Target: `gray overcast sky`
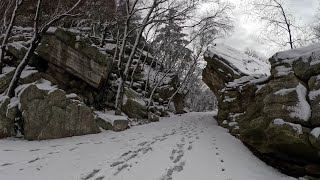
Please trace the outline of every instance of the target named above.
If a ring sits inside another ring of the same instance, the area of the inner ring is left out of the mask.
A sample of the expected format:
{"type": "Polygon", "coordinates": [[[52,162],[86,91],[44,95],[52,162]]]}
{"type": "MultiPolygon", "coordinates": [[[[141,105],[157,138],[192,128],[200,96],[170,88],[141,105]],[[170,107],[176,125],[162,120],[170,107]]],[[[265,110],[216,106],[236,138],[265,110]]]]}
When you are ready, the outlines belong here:
{"type": "MultiPolygon", "coordinates": [[[[257,36],[257,29],[259,26],[259,24],[255,22],[249,21],[247,16],[244,13],[244,7],[240,5],[245,0],[230,0],[235,6],[235,16],[236,20],[234,32],[231,33],[229,37],[221,41],[239,50],[243,50],[247,47],[254,49],[259,52],[267,56],[271,56],[277,49],[272,50],[268,47],[259,43],[257,36]]],[[[285,0],[289,5],[291,10],[297,18],[300,18],[302,23],[311,23],[317,10],[320,0],[285,0]]]]}

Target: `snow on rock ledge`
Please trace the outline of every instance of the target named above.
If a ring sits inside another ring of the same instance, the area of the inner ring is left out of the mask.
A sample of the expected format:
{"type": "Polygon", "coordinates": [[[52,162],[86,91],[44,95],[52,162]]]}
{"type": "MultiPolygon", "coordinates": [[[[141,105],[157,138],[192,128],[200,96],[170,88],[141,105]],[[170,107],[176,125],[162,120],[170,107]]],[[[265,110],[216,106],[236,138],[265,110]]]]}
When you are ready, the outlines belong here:
{"type": "MultiPolygon", "coordinates": [[[[226,45],[222,44],[217,44],[208,48],[208,49],[205,53],[204,57],[207,62],[207,66],[203,71],[203,80],[217,96],[225,86],[225,84],[232,82],[237,79],[244,77],[241,82],[244,80],[264,77],[268,77],[270,74],[270,65],[263,62],[259,60],[249,56],[241,52],[226,45]]],[[[236,83],[233,84],[236,85],[236,83]]]]}
{"type": "Polygon", "coordinates": [[[128,117],[124,116],[118,116],[102,112],[98,111],[95,111],[96,116],[97,114],[96,120],[99,126],[104,129],[107,130],[119,131],[123,131],[127,129],[129,126],[129,122],[128,117]]]}
{"type": "Polygon", "coordinates": [[[227,45],[223,44],[217,44],[210,47],[209,47],[205,54],[205,56],[210,58],[213,60],[221,61],[221,63],[223,63],[235,73],[233,74],[242,75],[266,75],[266,76],[270,75],[270,65],[250,56],[227,45]]]}
{"type": "Polygon", "coordinates": [[[204,80],[219,97],[218,112],[218,123],[222,126],[229,129],[234,136],[238,137],[262,156],[267,158],[267,163],[278,167],[287,173],[295,176],[309,174],[319,176],[320,168],[320,139],[319,137],[320,117],[320,44],[316,44],[306,47],[277,53],[268,60],[271,62],[271,76],[258,75],[264,70],[258,68],[254,72],[252,67],[258,66],[254,60],[253,62],[239,63],[245,58],[231,48],[223,45],[217,45],[210,48],[206,54],[207,66],[203,73],[204,80]],[[234,122],[238,123],[236,127],[227,125],[234,122]],[[232,114],[242,114],[234,118],[232,114]],[[249,65],[249,67],[243,65],[249,65]]]}

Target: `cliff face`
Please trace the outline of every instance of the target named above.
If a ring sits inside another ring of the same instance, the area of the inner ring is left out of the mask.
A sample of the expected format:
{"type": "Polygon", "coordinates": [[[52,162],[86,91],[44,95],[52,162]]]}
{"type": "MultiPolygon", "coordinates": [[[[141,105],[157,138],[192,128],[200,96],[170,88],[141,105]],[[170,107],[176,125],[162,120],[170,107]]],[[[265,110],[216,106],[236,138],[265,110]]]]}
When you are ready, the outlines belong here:
{"type": "MultiPolygon", "coordinates": [[[[0,99],[0,138],[15,136],[20,133],[28,140],[59,138],[100,132],[98,125],[103,129],[119,131],[127,129],[129,121],[119,117],[112,120],[100,115],[99,110],[110,110],[114,107],[120,74],[117,66],[117,62],[113,60],[116,44],[106,42],[102,48],[95,40],[84,35],[75,29],[54,28],[52,27],[43,37],[29,64],[22,73],[14,99],[1,95],[0,99]]],[[[177,76],[172,72],[166,73],[167,69],[156,68],[155,63],[162,65],[146,51],[139,47],[129,72],[129,77],[126,82],[126,86],[122,111],[131,119],[143,123],[158,121],[160,116],[169,116],[167,108],[170,98],[177,89],[179,81],[177,76]],[[158,84],[148,109],[147,103],[155,84],[158,84]],[[162,83],[158,83],[160,79],[162,83]]],[[[33,29],[27,28],[15,27],[14,36],[9,39],[8,54],[5,68],[0,76],[0,94],[6,90],[13,76],[16,67],[27,51],[33,29]]],[[[183,107],[183,98],[178,96],[173,101],[176,108],[176,113],[182,113],[183,107]]],[[[122,64],[121,71],[126,67],[122,64]]],[[[124,57],[124,62],[128,60],[124,57]]]]}
{"type": "MultiPolygon", "coordinates": [[[[320,44],[315,44],[308,47],[277,53],[269,59],[271,66],[271,75],[246,74],[236,77],[219,85],[218,93],[215,94],[219,96],[219,106],[218,121],[220,125],[229,129],[232,134],[240,139],[264,160],[272,165],[289,174],[298,176],[307,174],[315,176],[320,176],[320,122],[319,114],[320,102],[320,44]]],[[[204,81],[210,86],[215,86],[208,83],[208,79],[212,79],[209,74],[216,73],[214,79],[223,79],[227,74],[218,74],[219,67],[210,66],[213,62],[217,64],[222,62],[226,63],[225,68],[230,66],[230,57],[219,55],[222,53],[208,49],[208,53],[214,54],[213,56],[205,56],[211,70],[207,68],[204,71],[204,81]]],[[[261,70],[258,65],[255,68],[261,70]]]]}

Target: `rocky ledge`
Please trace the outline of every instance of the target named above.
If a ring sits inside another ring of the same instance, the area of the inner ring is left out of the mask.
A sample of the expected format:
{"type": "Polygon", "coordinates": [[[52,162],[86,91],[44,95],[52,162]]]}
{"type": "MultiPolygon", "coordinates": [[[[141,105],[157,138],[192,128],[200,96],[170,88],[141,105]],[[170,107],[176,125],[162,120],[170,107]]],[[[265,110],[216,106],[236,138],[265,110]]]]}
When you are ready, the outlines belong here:
{"type": "Polygon", "coordinates": [[[299,176],[310,175],[316,177],[320,177],[320,44],[315,44],[308,47],[292,50],[277,53],[269,59],[271,66],[271,76],[267,70],[268,64],[260,67],[261,62],[224,45],[217,45],[208,49],[205,58],[208,64],[203,73],[203,79],[218,97],[219,101],[219,110],[217,120],[220,125],[229,129],[232,134],[241,140],[255,153],[262,159],[287,174],[295,176],[299,176]],[[240,63],[235,65],[235,62],[244,62],[240,63]]]}

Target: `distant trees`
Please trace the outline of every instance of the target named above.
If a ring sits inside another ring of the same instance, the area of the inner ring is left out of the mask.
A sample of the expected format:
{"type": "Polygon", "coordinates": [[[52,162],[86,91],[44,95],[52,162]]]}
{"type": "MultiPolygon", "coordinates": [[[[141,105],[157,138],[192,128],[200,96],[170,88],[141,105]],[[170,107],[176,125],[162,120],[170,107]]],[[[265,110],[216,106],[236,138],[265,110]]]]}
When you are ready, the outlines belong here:
{"type": "MultiPolygon", "coordinates": [[[[206,45],[201,37],[206,37],[207,42],[211,41],[221,33],[230,30],[232,27],[228,12],[231,7],[227,4],[215,1],[214,10],[207,14],[202,16],[196,16],[195,13],[198,9],[202,1],[199,0],[193,1],[154,0],[150,2],[142,0],[123,0],[121,5],[125,6],[118,10],[126,15],[116,21],[120,30],[120,35],[118,40],[117,57],[118,68],[120,73],[119,84],[117,93],[115,106],[116,110],[116,114],[120,114],[121,110],[125,87],[131,87],[126,82],[129,76],[134,75],[129,73],[133,59],[139,57],[138,48],[141,44],[140,39],[150,39],[149,43],[155,51],[148,51],[154,58],[151,65],[155,67],[155,72],[153,79],[154,83],[152,85],[150,95],[148,98],[148,107],[150,106],[151,100],[156,90],[162,83],[162,82],[169,74],[176,73],[181,81],[177,91],[182,91],[186,88],[185,84],[188,82],[193,71],[200,59],[200,55],[203,51],[206,45]],[[130,55],[124,58],[124,52],[126,47],[130,47],[130,55]],[[146,37],[142,37],[143,33],[148,34],[155,38],[146,37]],[[141,17],[142,19],[134,22],[133,17],[141,17]],[[196,48],[197,43],[203,43],[196,48]],[[123,64],[125,69],[121,70],[123,64]],[[207,36],[204,34],[212,34],[207,36]]],[[[151,85],[148,81],[150,79],[148,76],[146,84],[151,85]]]]}
{"type": "MultiPolygon", "coordinates": [[[[319,7],[318,11],[315,17],[315,22],[313,28],[314,33],[315,37],[319,42],[320,38],[320,7],[319,7]]],[[[320,3],[318,4],[320,5],[320,3]]]]}
{"type": "Polygon", "coordinates": [[[253,49],[247,47],[246,49],[245,47],[244,53],[251,57],[252,57],[263,62],[268,63],[269,63],[268,59],[264,57],[256,51],[253,49]]]}

